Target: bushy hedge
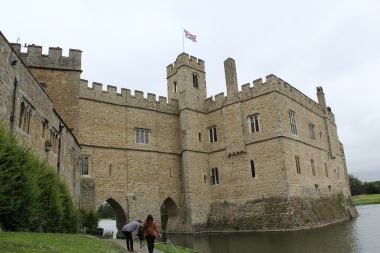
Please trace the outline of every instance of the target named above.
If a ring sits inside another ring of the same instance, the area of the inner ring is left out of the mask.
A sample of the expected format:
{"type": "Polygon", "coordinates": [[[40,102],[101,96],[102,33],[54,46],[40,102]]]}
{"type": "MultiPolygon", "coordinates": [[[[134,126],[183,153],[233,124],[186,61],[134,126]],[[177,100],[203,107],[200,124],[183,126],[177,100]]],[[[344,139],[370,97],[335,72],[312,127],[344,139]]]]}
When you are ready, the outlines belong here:
{"type": "Polygon", "coordinates": [[[54,170],[45,163],[38,160],[31,151],[18,144],[15,138],[0,124],[0,223],[5,230],[14,231],[66,232],[72,233],[77,232],[79,220],[77,212],[73,206],[71,197],[66,187],[54,170]]]}

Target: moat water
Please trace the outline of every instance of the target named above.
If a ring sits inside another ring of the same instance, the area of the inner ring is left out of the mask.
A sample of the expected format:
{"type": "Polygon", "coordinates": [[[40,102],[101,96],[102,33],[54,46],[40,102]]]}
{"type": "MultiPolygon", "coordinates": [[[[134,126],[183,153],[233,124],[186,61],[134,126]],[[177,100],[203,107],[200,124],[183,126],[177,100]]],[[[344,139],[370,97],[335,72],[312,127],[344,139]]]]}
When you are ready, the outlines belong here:
{"type": "Polygon", "coordinates": [[[304,253],[362,253],[380,253],[380,204],[374,205],[356,206],[360,216],[356,219],[320,228],[300,231],[286,232],[267,232],[263,233],[259,232],[218,234],[180,235],[167,235],[173,244],[191,248],[201,253],[304,253]]]}

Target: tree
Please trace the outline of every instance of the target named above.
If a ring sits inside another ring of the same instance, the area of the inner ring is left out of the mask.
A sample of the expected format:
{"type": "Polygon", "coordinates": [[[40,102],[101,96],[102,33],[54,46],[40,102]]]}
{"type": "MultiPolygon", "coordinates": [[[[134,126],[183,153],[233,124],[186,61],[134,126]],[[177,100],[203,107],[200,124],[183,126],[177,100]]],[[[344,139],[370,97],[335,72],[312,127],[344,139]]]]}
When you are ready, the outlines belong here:
{"type": "Polygon", "coordinates": [[[354,176],[350,174],[349,175],[349,180],[351,192],[352,195],[359,195],[364,193],[363,190],[363,183],[359,179],[354,176]]]}

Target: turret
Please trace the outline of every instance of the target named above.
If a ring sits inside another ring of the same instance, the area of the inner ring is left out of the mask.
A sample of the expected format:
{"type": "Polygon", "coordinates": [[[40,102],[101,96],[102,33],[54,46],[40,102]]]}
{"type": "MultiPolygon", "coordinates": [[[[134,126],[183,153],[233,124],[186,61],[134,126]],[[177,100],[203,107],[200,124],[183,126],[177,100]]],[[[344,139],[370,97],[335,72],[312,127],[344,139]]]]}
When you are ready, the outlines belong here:
{"type": "Polygon", "coordinates": [[[323,109],[325,110],[326,108],[326,104],[325,95],[323,91],[323,89],[320,85],[318,88],[317,86],[317,94],[318,102],[323,109]]]}
{"type": "Polygon", "coordinates": [[[205,100],[207,95],[206,93],[205,68],[204,61],[195,57],[189,55],[185,53],[179,55],[174,63],[167,66],[167,84],[168,96],[169,100],[172,99],[178,99],[180,107],[190,107],[194,109],[199,108],[204,100],[205,100]]]}
{"type": "Polygon", "coordinates": [[[234,59],[230,58],[229,58],[224,61],[225,79],[226,79],[227,93],[227,97],[236,97],[238,93],[238,84],[237,80],[236,67],[234,59]]]}

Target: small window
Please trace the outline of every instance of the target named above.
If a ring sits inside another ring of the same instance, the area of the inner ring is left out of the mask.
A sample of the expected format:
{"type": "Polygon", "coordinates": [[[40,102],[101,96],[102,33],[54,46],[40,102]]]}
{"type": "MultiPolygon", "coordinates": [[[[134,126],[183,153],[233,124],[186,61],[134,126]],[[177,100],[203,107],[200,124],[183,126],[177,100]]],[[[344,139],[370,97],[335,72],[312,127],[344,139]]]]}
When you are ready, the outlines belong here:
{"type": "Polygon", "coordinates": [[[300,156],[295,156],[296,168],[297,174],[301,174],[300,162],[299,157],[300,156]]]}
{"type": "Polygon", "coordinates": [[[207,175],[205,174],[203,174],[203,179],[205,184],[207,181],[207,175]]]}
{"type": "Polygon", "coordinates": [[[217,133],[216,126],[212,127],[210,127],[209,130],[209,134],[210,142],[212,143],[217,142],[217,133]]]}
{"type": "Polygon", "coordinates": [[[218,168],[216,167],[214,168],[212,168],[212,175],[211,177],[213,186],[214,185],[218,185],[219,183],[219,177],[218,168]]]}
{"type": "Polygon", "coordinates": [[[315,176],[316,175],[315,170],[314,161],[315,160],[311,159],[311,163],[312,175],[315,176]]]}
{"type": "Polygon", "coordinates": [[[296,135],[298,134],[297,130],[296,119],[296,113],[293,111],[289,111],[290,125],[291,130],[291,134],[296,135]]]}
{"type": "Polygon", "coordinates": [[[328,188],[330,192],[331,190],[331,185],[328,185],[328,188]]]}
{"type": "Polygon", "coordinates": [[[135,129],[136,133],[136,140],[135,140],[137,144],[149,144],[149,133],[150,131],[146,129],[135,129]]]}
{"type": "Polygon", "coordinates": [[[251,172],[252,178],[256,178],[255,164],[254,160],[250,160],[251,170],[251,172]]]}
{"type": "Polygon", "coordinates": [[[320,143],[323,143],[323,136],[321,131],[319,134],[320,139],[320,143]]]}
{"type": "Polygon", "coordinates": [[[317,191],[319,191],[319,185],[318,184],[314,184],[316,192],[317,191]]]}
{"type": "Polygon", "coordinates": [[[315,125],[310,123],[309,126],[309,131],[310,137],[311,139],[315,139],[315,125]]]}
{"type": "Polygon", "coordinates": [[[89,157],[87,156],[82,156],[80,160],[81,171],[81,175],[89,175],[89,157]]]}
{"type": "Polygon", "coordinates": [[[251,116],[249,116],[248,122],[250,126],[251,132],[252,133],[259,132],[260,130],[259,114],[255,114],[251,116]]]}
{"type": "Polygon", "coordinates": [[[198,137],[200,143],[201,141],[201,133],[198,133],[198,137]]]}
{"type": "Polygon", "coordinates": [[[324,163],[325,171],[326,178],[327,177],[329,177],[328,168],[326,163],[324,163]]]}
{"type": "Polygon", "coordinates": [[[176,93],[177,93],[177,83],[175,80],[173,83],[173,92],[176,93]]]}
{"type": "Polygon", "coordinates": [[[192,74],[193,82],[193,86],[198,89],[199,88],[198,81],[198,75],[194,73],[192,74]]]}

